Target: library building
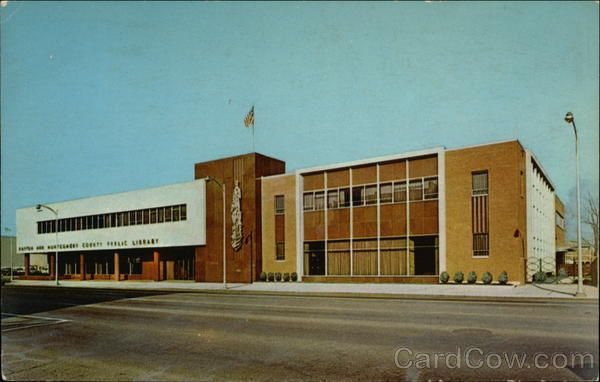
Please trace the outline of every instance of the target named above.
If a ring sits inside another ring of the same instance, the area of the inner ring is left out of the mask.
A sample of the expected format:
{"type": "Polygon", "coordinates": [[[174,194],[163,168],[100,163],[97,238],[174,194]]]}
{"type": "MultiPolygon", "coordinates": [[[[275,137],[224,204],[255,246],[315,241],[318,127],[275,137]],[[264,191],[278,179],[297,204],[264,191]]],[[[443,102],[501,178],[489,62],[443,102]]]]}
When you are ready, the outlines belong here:
{"type": "Polygon", "coordinates": [[[504,270],[512,282],[528,283],[536,271],[554,272],[558,238],[564,237],[564,225],[558,224],[565,208],[555,194],[553,183],[534,155],[516,140],[452,149],[442,147],[295,170],[286,172],[285,161],[254,153],[194,164],[194,180],[184,183],[53,203],[47,202],[17,210],[17,252],[24,257],[25,279],[55,279],[85,280],[185,280],[203,282],[253,283],[270,273],[295,274],[299,282],[386,282],[438,283],[440,272],[489,272],[495,277],[504,270]],[[31,255],[47,258],[48,272],[41,274],[30,270],[31,255]]]}

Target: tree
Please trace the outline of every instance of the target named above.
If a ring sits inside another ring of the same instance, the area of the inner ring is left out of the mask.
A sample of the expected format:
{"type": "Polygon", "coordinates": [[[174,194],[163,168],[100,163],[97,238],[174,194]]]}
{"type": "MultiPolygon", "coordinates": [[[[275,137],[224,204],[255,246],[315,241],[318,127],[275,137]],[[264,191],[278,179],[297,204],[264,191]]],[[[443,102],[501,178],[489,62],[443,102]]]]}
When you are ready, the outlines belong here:
{"type": "Polygon", "coordinates": [[[599,236],[599,208],[598,197],[595,197],[588,193],[586,200],[586,210],[583,222],[589,226],[592,232],[593,237],[590,244],[592,245],[593,249],[593,253],[596,258],[598,253],[600,237],[599,236]]]}

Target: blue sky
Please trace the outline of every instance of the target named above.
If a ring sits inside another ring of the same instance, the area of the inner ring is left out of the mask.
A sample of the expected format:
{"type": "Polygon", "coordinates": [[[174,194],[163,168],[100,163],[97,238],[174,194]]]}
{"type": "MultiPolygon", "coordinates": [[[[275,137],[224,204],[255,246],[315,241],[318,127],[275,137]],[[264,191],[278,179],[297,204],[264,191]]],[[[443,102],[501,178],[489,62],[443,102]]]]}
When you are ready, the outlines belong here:
{"type": "Polygon", "coordinates": [[[193,180],[193,163],[252,151],[251,134],[242,121],[252,104],[256,105],[256,151],[285,160],[288,170],[438,146],[455,147],[516,138],[535,153],[557,187],[558,194],[574,212],[574,144],[572,130],[563,120],[565,112],[573,111],[581,138],[583,191],[598,193],[599,125],[598,2],[473,3],[429,2],[350,3],[104,2],[10,2],[1,9],[1,206],[2,227],[15,228],[15,209],[24,206],[193,180]]]}

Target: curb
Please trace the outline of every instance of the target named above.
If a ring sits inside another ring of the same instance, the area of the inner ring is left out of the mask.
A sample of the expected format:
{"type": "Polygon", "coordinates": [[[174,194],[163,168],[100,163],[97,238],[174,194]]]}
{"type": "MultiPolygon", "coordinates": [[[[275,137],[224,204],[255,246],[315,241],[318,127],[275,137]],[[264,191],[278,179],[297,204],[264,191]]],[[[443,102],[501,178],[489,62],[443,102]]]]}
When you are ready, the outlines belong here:
{"type": "Polygon", "coordinates": [[[572,303],[598,305],[598,299],[586,297],[585,298],[565,297],[523,297],[495,296],[435,295],[413,294],[373,293],[339,292],[313,292],[291,291],[254,291],[230,289],[224,290],[173,288],[126,288],[106,286],[102,287],[72,286],[40,285],[20,285],[16,284],[10,285],[8,284],[3,287],[18,288],[49,288],[98,290],[111,291],[117,290],[131,292],[157,292],[161,294],[176,293],[191,293],[215,295],[237,295],[287,297],[335,298],[351,298],[389,300],[445,301],[454,302],[514,303],[524,303],[528,304],[535,303],[542,304],[555,303],[572,303]]]}

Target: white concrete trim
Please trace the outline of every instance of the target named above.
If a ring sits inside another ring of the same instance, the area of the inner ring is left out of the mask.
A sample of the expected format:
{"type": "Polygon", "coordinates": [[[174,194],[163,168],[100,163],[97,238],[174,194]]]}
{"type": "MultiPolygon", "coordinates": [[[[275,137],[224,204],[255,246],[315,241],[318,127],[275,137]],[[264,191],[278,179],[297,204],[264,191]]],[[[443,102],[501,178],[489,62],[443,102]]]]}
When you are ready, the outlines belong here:
{"type": "Polygon", "coordinates": [[[350,220],[349,224],[350,224],[349,230],[350,234],[350,238],[349,242],[350,248],[350,276],[354,276],[353,271],[354,271],[353,266],[353,241],[354,237],[353,232],[353,208],[354,210],[353,201],[353,194],[352,190],[353,186],[353,177],[352,168],[349,168],[349,178],[350,200],[350,220]]]}
{"type": "Polygon", "coordinates": [[[446,191],[445,182],[446,178],[445,171],[445,151],[438,152],[438,239],[439,243],[438,248],[438,274],[446,270],[447,259],[446,256],[446,191]]]}
{"type": "Polygon", "coordinates": [[[508,139],[504,140],[494,141],[484,143],[465,146],[448,149],[445,150],[447,151],[453,151],[469,149],[481,147],[486,146],[501,144],[505,143],[516,142],[523,147],[518,139],[508,139]]]}
{"type": "Polygon", "coordinates": [[[410,193],[409,184],[410,186],[409,177],[409,161],[405,159],[405,169],[406,185],[405,189],[406,195],[406,252],[405,256],[406,260],[406,276],[410,276],[410,193]]]}
{"type": "Polygon", "coordinates": [[[410,152],[376,157],[352,161],[313,167],[296,170],[302,174],[314,172],[325,171],[339,168],[350,167],[374,163],[377,162],[383,162],[427,155],[437,154],[445,149],[442,145],[434,148],[410,152]]]}
{"type": "MultiPolygon", "coordinates": [[[[376,189],[377,201],[377,207],[376,211],[377,217],[377,260],[378,276],[382,275],[381,274],[381,250],[380,241],[381,231],[380,233],[381,218],[380,205],[381,207],[380,198],[380,166],[378,162],[376,165],[376,183],[377,191],[376,189]]],[[[393,194],[393,188],[392,191],[393,194]]]]}
{"type": "Polygon", "coordinates": [[[302,281],[302,278],[304,274],[304,261],[303,245],[304,241],[303,232],[303,217],[304,213],[303,206],[303,178],[299,172],[295,172],[296,182],[295,187],[296,185],[296,270],[298,277],[298,281],[302,281]]]}
{"type": "Polygon", "coordinates": [[[328,276],[329,271],[328,268],[328,210],[328,200],[327,177],[327,172],[325,171],[323,172],[324,176],[324,210],[323,208],[324,214],[324,254],[325,272],[324,276],[328,276]]]}

